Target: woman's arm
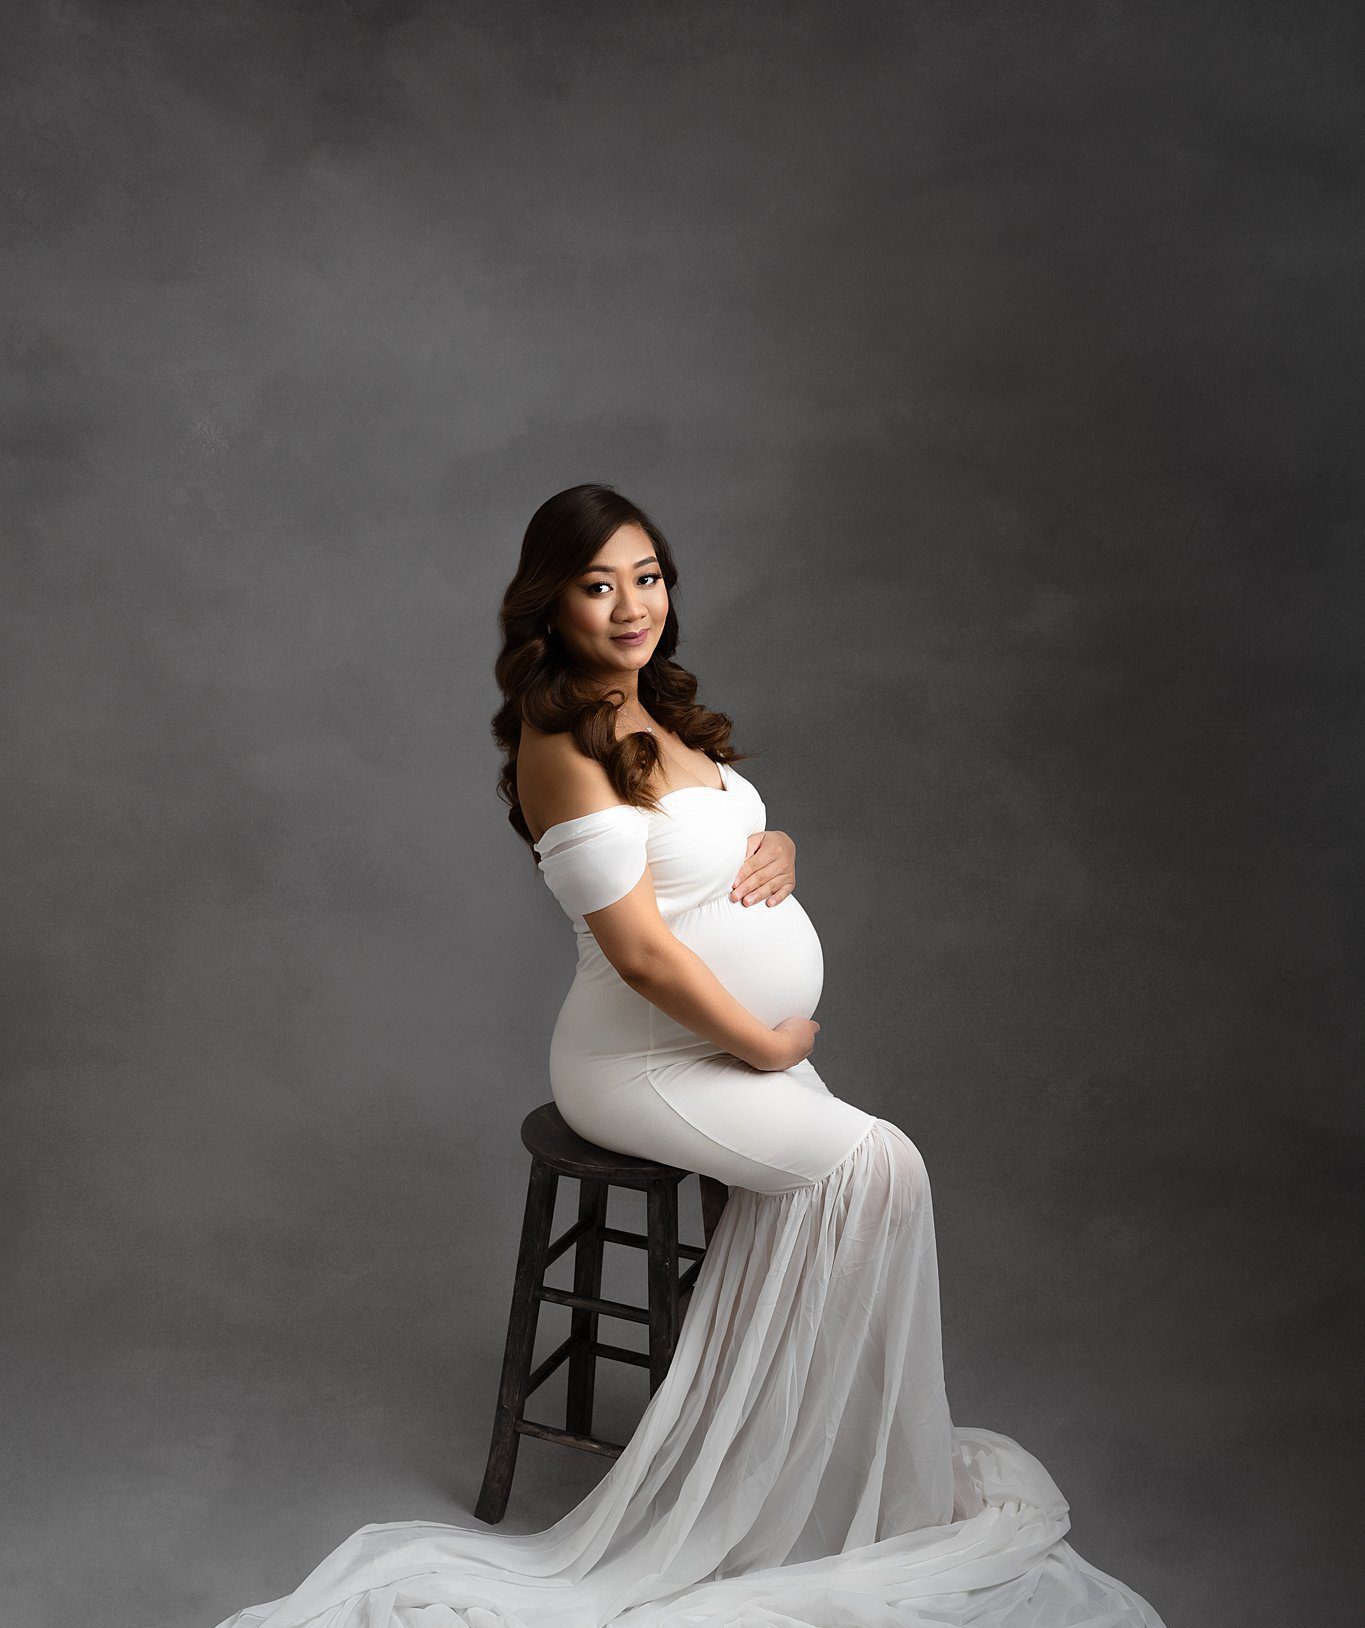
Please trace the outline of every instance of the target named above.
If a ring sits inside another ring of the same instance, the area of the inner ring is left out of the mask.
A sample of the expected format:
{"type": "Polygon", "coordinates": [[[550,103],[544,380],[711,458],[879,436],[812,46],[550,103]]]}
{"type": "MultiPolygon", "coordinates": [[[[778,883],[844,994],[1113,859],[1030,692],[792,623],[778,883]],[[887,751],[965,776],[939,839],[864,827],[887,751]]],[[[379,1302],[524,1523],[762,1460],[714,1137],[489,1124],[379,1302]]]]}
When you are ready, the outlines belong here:
{"type": "MultiPolygon", "coordinates": [[[[795,1017],[777,1029],[767,1026],[727,990],[708,965],[672,933],[659,911],[648,863],[632,890],[611,904],[582,917],[622,980],[687,1029],[761,1071],[788,1069],[810,1054],[819,1024],[795,1017]]],[[[581,753],[569,736],[532,736],[518,763],[518,792],[524,815],[534,808],[541,818],[532,829],[548,830],[551,825],[608,807],[620,801],[601,764],[581,753]]]]}

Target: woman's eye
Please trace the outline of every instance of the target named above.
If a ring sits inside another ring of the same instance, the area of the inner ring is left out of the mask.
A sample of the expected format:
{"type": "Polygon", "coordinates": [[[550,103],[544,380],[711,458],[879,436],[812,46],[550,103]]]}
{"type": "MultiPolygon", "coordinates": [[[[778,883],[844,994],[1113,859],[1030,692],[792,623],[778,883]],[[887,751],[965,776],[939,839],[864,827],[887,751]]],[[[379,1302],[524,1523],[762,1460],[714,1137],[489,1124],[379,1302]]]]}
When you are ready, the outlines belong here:
{"type": "MultiPolygon", "coordinates": [[[[590,597],[602,597],[594,591],[600,588],[611,588],[612,584],[606,581],[599,581],[585,585],[584,590],[590,597]]],[[[648,583],[650,587],[661,579],[661,573],[643,573],[641,577],[637,579],[637,585],[648,583]]]]}

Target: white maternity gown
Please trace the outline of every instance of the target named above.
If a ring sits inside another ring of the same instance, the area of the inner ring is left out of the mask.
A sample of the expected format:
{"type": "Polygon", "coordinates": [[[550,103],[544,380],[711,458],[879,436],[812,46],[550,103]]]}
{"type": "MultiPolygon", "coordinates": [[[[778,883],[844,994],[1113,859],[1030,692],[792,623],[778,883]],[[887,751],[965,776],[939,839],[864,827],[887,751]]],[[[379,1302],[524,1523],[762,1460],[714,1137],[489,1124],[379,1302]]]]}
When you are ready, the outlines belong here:
{"type": "Polygon", "coordinates": [[[342,1543],[289,1596],[237,1612],[218,1628],[752,1628],[1164,1628],[1143,1597],[1085,1562],[1065,1540],[1069,1506],[1041,1463],[1006,1435],[953,1426],[945,1393],[931,1192],[921,1155],[900,1129],[832,1096],[808,1060],[780,1073],[756,1070],[679,1025],[619,979],[582,918],[629,892],[649,865],[661,915],[743,1004],[769,1024],[814,1012],[824,977],[819,937],[796,896],[748,908],[728,897],[751,833],[765,829],[766,810],[755,786],[731,766],[718,765],[723,785],[686,787],[666,795],[658,812],[619,805],[552,825],[536,846],[543,876],[577,928],[578,966],[550,1042],[551,1089],[567,1123],[594,1143],[715,1176],[733,1187],[699,1273],[670,1368],[624,1451],[594,1490],[554,1525],[534,1535],[414,1519],[365,1526],[342,1543]]]}

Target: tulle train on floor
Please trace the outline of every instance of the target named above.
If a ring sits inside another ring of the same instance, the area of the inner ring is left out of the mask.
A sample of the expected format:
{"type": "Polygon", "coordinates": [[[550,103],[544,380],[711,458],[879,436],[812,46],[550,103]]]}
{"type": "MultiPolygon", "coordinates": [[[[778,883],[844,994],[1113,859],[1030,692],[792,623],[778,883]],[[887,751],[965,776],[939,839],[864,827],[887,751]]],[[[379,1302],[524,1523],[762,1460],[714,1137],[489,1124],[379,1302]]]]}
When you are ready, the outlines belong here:
{"type": "Polygon", "coordinates": [[[590,1494],[551,1528],[528,1535],[420,1520],[373,1524],[354,1532],[286,1598],[240,1611],[218,1628],[487,1628],[841,1628],[1164,1628],[1146,1600],[1082,1560],[1067,1543],[1068,1505],[1044,1467],[1013,1440],[990,1431],[953,1427],[944,1387],[932,1197],[920,1153],[896,1125],[876,1119],[862,1142],[822,1181],[773,1195],[734,1189],[703,1263],[670,1368],[620,1458],[590,1494]]]}

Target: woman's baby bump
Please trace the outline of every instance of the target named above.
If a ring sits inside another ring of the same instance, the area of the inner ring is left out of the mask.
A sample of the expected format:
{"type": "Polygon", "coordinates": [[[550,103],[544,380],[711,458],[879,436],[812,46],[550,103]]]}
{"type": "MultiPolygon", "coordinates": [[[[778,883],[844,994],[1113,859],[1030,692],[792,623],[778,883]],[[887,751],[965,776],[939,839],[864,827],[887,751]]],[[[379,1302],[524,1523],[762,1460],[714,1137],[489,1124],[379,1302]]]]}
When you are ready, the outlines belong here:
{"type": "Polygon", "coordinates": [[[772,1026],[789,1017],[812,1017],[823,988],[823,956],[816,928],[794,894],[773,907],[760,903],[748,907],[723,896],[671,918],[668,924],[676,937],[703,959],[731,994],[764,1022],[772,1026]]]}

